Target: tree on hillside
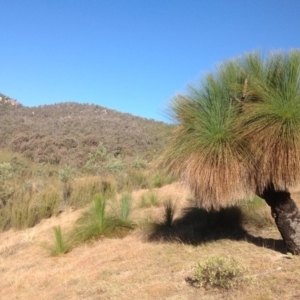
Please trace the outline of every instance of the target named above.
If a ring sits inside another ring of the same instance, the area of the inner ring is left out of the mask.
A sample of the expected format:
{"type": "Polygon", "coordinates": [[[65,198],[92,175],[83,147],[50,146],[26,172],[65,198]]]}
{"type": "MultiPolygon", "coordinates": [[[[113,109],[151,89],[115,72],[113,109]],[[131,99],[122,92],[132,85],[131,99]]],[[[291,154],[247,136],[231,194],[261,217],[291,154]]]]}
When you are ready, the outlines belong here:
{"type": "Polygon", "coordinates": [[[171,138],[170,145],[164,157],[166,166],[173,174],[178,175],[190,186],[200,206],[208,210],[229,206],[257,195],[264,199],[271,208],[271,212],[289,252],[300,255],[300,216],[297,206],[290,196],[289,188],[300,183],[300,50],[272,53],[264,57],[259,53],[251,53],[237,59],[226,62],[218,67],[214,73],[208,74],[198,86],[191,87],[186,95],[179,95],[172,100],[171,107],[177,125],[171,138]]]}

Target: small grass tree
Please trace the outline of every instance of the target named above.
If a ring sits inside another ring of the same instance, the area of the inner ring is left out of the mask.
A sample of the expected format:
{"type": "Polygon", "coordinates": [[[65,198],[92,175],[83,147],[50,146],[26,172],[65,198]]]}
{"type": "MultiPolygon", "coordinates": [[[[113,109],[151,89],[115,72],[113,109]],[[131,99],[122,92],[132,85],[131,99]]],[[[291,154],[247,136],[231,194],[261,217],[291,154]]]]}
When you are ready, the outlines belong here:
{"type": "Polygon", "coordinates": [[[290,196],[289,188],[300,183],[300,50],[272,53],[264,57],[259,53],[251,53],[220,65],[215,72],[207,75],[199,86],[191,87],[188,94],[176,96],[170,104],[177,125],[171,138],[170,145],[164,157],[164,163],[168,170],[188,184],[198,200],[200,206],[208,210],[234,205],[240,201],[257,195],[263,198],[271,208],[272,215],[290,253],[300,254],[300,217],[297,206],[290,196]]]}

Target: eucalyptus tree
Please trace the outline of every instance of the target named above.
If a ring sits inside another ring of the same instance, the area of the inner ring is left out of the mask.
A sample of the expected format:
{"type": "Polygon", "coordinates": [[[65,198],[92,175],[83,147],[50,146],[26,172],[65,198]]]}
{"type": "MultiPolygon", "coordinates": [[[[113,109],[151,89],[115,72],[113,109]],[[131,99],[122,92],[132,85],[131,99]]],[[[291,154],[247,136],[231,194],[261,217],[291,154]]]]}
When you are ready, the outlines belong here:
{"type": "Polygon", "coordinates": [[[300,182],[300,51],[293,50],[288,52],[275,52],[265,56],[259,53],[251,53],[222,64],[214,72],[207,75],[200,84],[190,87],[186,95],[177,95],[171,102],[171,110],[177,125],[171,138],[170,145],[165,156],[165,164],[169,171],[181,178],[193,191],[200,206],[208,210],[229,206],[257,195],[264,199],[271,208],[271,212],[289,252],[300,255],[300,216],[297,206],[291,198],[289,189],[300,182]]]}

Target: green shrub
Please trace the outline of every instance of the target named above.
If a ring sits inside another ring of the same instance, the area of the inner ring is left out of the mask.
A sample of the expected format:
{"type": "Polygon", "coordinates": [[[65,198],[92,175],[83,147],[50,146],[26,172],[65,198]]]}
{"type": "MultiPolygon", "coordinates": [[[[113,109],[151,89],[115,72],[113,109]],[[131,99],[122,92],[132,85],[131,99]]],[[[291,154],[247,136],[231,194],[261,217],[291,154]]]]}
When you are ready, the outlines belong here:
{"type": "Polygon", "coordinates": [[[132,164],[133,168],[138,169],[145,169],[147,166],[147,162],[138,156],[137,156],[133,162],[132,164]]]}
{"type": "Polygon", "coordinates": [[[116,173],[124,170],[126,165],[122,158],[113,156],[114,155],[109,155],[108,154],[107,159],[103,164],[102,162],[102,168],[108,172],[112,173],[116,173]]]}
{"type": "Polygon", "coordinates": [[[151,205],[148,201],[146,195],[142,195],[140,199],[140,202],[139,207],[142,208],[147,208],[151,206],[151,205]]]}
{"type": "Polygon", "coordinates": [[[140,205],[139,203],[140,208],[148,208],[152,206],[159,206],[159,201],[157,195],[152,192],[145,194],[143,194],[140,199],[140,205]]]}
{"type": "Polygon", "coordinates": [[[108,201],[101,195],[96,195],[94,198],[94,204],[92,208],[88,211],[83,214],[81,218],[77,221],[77,225],[71,235],[71,240],[73,245],[75,245],[92,239],[96,239],[102,236],[105,237],[121,237],[127,234],[133,227],[128,221],[124,221],[118,218],[107,213],[106,205],[108,201]]]}
{"type": "Polygon", "coordinates": [[[232,258],[220,257],[210,257],[203,263],[197,263],[195,270],[195,277],[199,283],[200,286],[206,288],[210,287],[214,288],[227,289],[235,288],[247,277],[243,277],[245,269],[239,262],[232,258]]]}
{"type": "Polygon", "coordinates": [[[153,178],[153,185],[155,188],[159,188],[163,186],[163,179],[161,175],[157,174],[155,174],[153,178]]]}
{"type": "Polygon", "coordinates": [[[58,171],[58,177],[60,181],[65,183],[68,182],[73,179],[73,171],[71,167],[67,165],[66,164],[63,168],[58,171]]]}
{"type": "Polygon", "coordinates": [[[165,185],[170,184],[175,181],[175,178],[172,176],[166,175],[162,173],[156,174],[155,173],[153,177],[152,178],[152,186],[155,188],[159,188],[165,185]]]}
{"type": "Polygon", "coordinates": [[[54,245],[50,247],[51,255],[53,256],[57,256],[69,252],[71,247],[66,242],[63,237],[60,226],[58,226],[53,228],[55,239],[54,245]]]}
{"type": "Polygon", "coordinates": [[[152,206],[159,206],[159,201],[157,195],[153,193],[150,193],[149,198],[150,202],[152,206]]]}
{"type": "Polygon", "coordinates": [[[131,210],[132,202],[132,198],[130,194],[126,193],[122,195],[121,200],[120,210],[120,214],[119,216],[122,221],[128,221],[129,215],[131,210]]]}

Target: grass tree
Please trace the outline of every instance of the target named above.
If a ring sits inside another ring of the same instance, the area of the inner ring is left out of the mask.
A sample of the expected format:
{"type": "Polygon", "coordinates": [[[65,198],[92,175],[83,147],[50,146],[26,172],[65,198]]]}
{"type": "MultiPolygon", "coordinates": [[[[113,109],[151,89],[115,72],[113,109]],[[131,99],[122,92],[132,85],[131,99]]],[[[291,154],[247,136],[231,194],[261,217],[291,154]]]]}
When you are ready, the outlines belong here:
{"type": "Polygon", "coordinates": [[[277,52],[264,56],[259,53],[251,53],[239,58],[226,62],[218,67],[214,73],[208,74],[198,86],[191,87],[186,95],[177,95],[170,104],[177,125],[171,138],[169,147],[164,158],[167,169],[188,184],[194,193],[200,205],[208,210],[233,205],[256,194],[264,199],[271,208],[271,212],[289,252],[300,255],[300,217],[297,206],[290,196],[289,188],[300,183],[300,51],[293,50],[288,52],[277,52]]]}

